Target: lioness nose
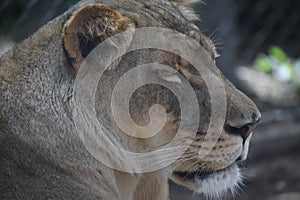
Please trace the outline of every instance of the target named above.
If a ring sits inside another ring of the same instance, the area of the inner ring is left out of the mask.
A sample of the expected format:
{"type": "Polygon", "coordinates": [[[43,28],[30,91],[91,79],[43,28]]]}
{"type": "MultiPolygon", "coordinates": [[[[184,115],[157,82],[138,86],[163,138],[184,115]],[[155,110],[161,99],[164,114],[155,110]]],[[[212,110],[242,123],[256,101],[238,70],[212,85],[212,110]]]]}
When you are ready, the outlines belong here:
{"type": "Polygon", "coordinates": [[[253,130],[256,126],[256,124],[260,121],[261,117],[261,114],[259,110],[256,106],[255,103],[244,94],[236,89],[230,91],[233,92],[229,96],[228,106],[228,110],[226,122],[224,126],[225,131],[229,134],[237,135],[241,136],[245,141],[249,135],[253,130]]]}
{"type": "Polygon", "coordinates": [[[259,122],[261,118],[261,114],[259,113],[252,113],[252,117],[251,115],[253,122],[251,122],[255,124],[259,122]]]}

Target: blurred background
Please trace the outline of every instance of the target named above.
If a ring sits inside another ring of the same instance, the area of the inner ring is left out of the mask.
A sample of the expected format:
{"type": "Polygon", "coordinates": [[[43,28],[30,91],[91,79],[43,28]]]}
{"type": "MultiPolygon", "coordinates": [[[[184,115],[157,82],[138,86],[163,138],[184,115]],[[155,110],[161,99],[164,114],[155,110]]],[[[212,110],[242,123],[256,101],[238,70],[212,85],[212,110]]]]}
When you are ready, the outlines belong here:
{"type": "MultiPolygon", "coordinates": [[[[300,200],[300,59],[300,0],[283,1],[261,0],[207,0],[204,4],[194,4],[193,7],[201,17],[201,21],[197,22],[202,31],[214,41],[221,56],[218,60],[218,65],[229,79],[240,89],[254,100],[262,112],[263,119],[255,132],[251,145],[248,160],[242,165],[243,171],[247,173],[245,184],[235,197],[229,195],[227,199],[274,200],[300,200]]],[[[20,42],[48,21],[63,12],[79,0],[0,0],[0,55],[16,43],[20,42]]],[[[191,200],[202,199],[201,195],[193,194],[188,190],[171,183],[171,200],[191,200]]]]}

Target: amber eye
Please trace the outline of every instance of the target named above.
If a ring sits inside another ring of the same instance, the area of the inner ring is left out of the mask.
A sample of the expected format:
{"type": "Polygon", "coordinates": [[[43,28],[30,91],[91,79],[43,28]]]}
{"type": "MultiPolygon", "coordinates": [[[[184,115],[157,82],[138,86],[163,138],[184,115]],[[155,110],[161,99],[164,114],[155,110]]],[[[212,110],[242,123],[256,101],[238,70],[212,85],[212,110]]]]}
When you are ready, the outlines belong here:
{"type": "Polygon", "coordinates": [[[180,78],[179,74],[181,74],[180,72],[173,70],[172,71],[169,67],[168,69],[161,70],[158,72],[158,76],[164,80],[168,82],[173,82],[177,83],[182,84],[182,82],[180,78]]]}

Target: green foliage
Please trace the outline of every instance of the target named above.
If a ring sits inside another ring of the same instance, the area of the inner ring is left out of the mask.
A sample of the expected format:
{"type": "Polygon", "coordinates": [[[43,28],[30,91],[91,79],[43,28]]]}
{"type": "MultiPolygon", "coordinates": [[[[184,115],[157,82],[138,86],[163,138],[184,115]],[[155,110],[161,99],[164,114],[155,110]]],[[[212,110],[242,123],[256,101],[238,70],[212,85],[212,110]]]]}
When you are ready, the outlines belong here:
{"type": "Polygon", "coordinates": [[[272,60],[269,59],[271,58],[263,54],[259,54],[258,56],[257,54],[257,57],[255,61],[255,65],[259,71],[266,73],[271,73],[273,71],[273,67],[272,60]]]}
{"type": "Polygon", "coordinates": [[[288,58],[284,51],[279,47],[277,46],[272,46],[271,48],[270,46],[269,53],[272,57],[280,62],[286,63],[288,62],[288,58]]]}
{"type": "Polygon", "coordinates": [[[268,55],[262,53],[258,54],[254,62],[255,65],[257,70],[262,72],[264,73],[268,73],[272,75],[279,80],[285,82],[292,85],[296,90],[300,91],[300,58],[294,61],[292,61],[280,47],[276,46],[272,46],[269,50],[268,55]]]}

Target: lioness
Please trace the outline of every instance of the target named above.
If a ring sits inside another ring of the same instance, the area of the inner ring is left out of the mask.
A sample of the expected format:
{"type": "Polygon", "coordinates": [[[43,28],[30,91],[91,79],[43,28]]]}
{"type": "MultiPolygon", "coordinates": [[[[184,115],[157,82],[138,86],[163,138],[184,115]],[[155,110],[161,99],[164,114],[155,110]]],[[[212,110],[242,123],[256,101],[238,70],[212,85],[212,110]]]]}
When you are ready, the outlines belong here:
{"type": "MultiPolygon", "coordinates": [[[[217,54],[213,44],[192,22],[196,15],[185,6],[191,2],[183,0],[82,0],[63,14],[47,24],[29,38],[2,55],[0,61],[0,134],[0,199],[129,199],[139,199],[160,200],[169,199],[168,179],[197,192],[217,196],[238,185],[242,178],[236,162],[246,160],[249,143],[255,124],[261,119],[261,114],[253,102],[230,83],[214,65],[210,69],[223,81],[226,93],[226,118],[220,135],[211,151],[205,157],[198,157],[202,144],[212,142],[205,138],[212,114],[210,94],[201,76],[189,62],[172,53],[161,50],[144,49],[128,53],[117,60],[102,76],[97,87],[95,106],[99,120],[106,129],[104,137],[121,148],[139,152],[148,152],[169,142],[174,136],[180,124],[181,109],[177,99],[169,89],[157,84],[148,84],[137,89],[131,97],[129,107],[132,120],[143,127],[151,121],[148,112],[152,104],[160,104],[165,108],[167,115],[166,122],[160,133],[148,139],[131,137],[123,133],[116,125],[110,109],[112,86],[124,73],[139,64],[156,62],[170,66],[179,73],[170,73],[163,68],[156,70],[162,80],[169,84],[179,84],[184,79],[190,83],[195,93],[201,113],[197,132],[193,138],[188,133],[185,139],[193,139],[190,146],[179,159],[162,169],[140,173],[117,170],[107,166],[89,152],[76,132],[80,127],[73,119],[81,114],[74,111],[74,82],[85,59],[97,45],[115,34],[144,27],[160,27],[175,30],[195,39],[205,50],[205,59],[210,63],[214,63],[217,54]]],[[[135,161],[127,158],[120,154],[115,154],[110,159],[128,164],[128,168],[134,168],[135,161]]],[[[123,42],[130,46],[129,35],[123,42]]],[[[83,124],[90,122],[83,116],[83,124]]],[[[113,47],[118,49],[118,43],[113,47]]],[[[167,160],[169,155],[164,155],[167,160]]],[[[177,151],[174,146],[173,151],[177,151]]]]}

